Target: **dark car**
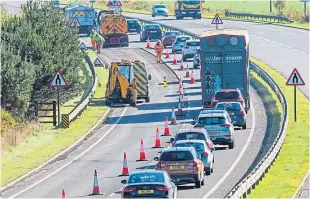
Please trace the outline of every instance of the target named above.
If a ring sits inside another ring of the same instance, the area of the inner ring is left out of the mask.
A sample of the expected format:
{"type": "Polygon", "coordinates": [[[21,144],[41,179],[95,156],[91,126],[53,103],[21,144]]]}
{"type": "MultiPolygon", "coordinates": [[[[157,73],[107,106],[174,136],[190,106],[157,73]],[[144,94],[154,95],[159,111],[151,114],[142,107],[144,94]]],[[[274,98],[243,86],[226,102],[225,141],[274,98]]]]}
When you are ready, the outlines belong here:
{"type": "Polygon", "coordinates": [[[242,127],[242,129],[246,129],[246,113],[240,102],[218,102],[216,106],[217,109],[225,109],[228,113],[229,114],[232,121],[232,124],[235,126],[242,127]]]}
{"type": "Polygon", "coordinates": [[[160,25],[158,24],[146,24],[142,29],[142,31],[140,33],[140,41],[145,41],[149,38],[150,40],[154,39],[159,40],[161,40],[163,35],[163,32],[160,25]]]}
{"type": "Polygon", "coordinates": [[[166,46],[172,46],[172,44],[176,38],[176,36],[180,35],[180,32],[178,31],[166,31],[166,33],[165,31],[162,39],[162,43],[166,49],[166,46]]]}
{"type": "Polygon", "coordinates": [[[139,20],[135,19],[127,19],[128,30],[129,34],[131,32],[135,32],[140,33],[140,32],[142,28],[139,20]]]}
{"type": "Polygon", "coordinates": [[[218,102],[240,102],[245,110],[247,110],[245,106],[245,101],[240,90],[238,89],[222,89],[218,91],[217,91],[212,99],[211,104],[212,107],[215,107],[218,102]]]}
{"type": "Polygon", "coordinates": [[[122,180],[122,183],[126,185],[124,187],[122,190],[122,198],[142,198],[146,197],[157,198],[157,197],[162,198],[176,198],[177,194],[177,188],[175,184],[174,184],[166,171],[146,170],[136,171],[130,173],[128,180],[122,180]]]}

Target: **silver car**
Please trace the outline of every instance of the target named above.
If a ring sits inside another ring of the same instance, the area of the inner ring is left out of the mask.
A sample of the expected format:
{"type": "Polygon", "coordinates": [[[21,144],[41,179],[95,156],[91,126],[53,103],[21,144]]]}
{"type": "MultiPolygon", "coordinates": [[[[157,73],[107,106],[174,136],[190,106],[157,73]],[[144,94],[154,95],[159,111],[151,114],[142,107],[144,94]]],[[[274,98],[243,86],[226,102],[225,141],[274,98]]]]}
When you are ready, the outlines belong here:
{"type": "Polygon", "coordinates": [[[187,40],[184,45],[182,51],[182,57],[183,61],[185,61],[189,58],[193,58],[198,48],[199,50],[200,48],[200,41],[198,40],[187,40]]]}
{"type": "Polygon", "coordinates": [[[186,41],[191,39],[191,37],[187,36],[177,36],[173,43],[172,44],[172,53],[175,53],[179,51],[182,51],[184,45],[186,41]]]}
{"type": "Polygon", "coordinates": [[[206,112],[202,111],[199,115],[198,118],[195,123],[195,127],[204,127],[207,131],[211,139],[214,144],[224,145],[228,145],[229,149],[233,149],[235,145],[234,140],[234,127],[232,123],[232,121],[227,111],[221,111],[217,110],[213,112],[208,110],[204,111],[206,112]]]}
{"type": "Polygon", "coordinates": [[[161,16],[169,17],[168,16],[169,12],[166,6],[167,5],[161,4],[155,4],[152,9],[152,17],[161,16]]]}

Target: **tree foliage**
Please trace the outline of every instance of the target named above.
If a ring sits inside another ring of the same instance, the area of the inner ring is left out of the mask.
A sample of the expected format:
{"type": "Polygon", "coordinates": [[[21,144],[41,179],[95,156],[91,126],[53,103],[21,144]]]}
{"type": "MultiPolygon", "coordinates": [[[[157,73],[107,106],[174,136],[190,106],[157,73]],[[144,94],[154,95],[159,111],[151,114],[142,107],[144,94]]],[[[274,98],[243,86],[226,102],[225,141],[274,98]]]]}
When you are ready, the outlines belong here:
{"type": "Polygon", "coordinates": [[[65,14],[58,9],[53,7],[50,3],[44,2],[34,2],[32,1],[22,6],[22,15],[18,17],[7,18],[2,22],[1,31],[1,44],[2,48],[1,55],[1,62],[2,66],[1,77],[1,94],[2,108],[6,109],[16,116],[25,117],[30,109],[30,102],[36,100],[41,102],[50,101],[56,96],[55,90],[48,87],[48,83],[57,69],[61,70],[66,81],[69,85],[61,95],[62,102],[67,100],[82,90],[82,80],[78,73],[83,63],[83,55],[79,50],[79,38],[77,29],[72,29],[66,26],[68,22],[65,14]]]}
{"type": "Polygon", "coordinates": [[[281,17],[284,13],[284,11],[286,7],[286,2],[283,0],[278,0],[274,1],[274,6],[277,10],[279,15],[281,15],[281,17]]]}

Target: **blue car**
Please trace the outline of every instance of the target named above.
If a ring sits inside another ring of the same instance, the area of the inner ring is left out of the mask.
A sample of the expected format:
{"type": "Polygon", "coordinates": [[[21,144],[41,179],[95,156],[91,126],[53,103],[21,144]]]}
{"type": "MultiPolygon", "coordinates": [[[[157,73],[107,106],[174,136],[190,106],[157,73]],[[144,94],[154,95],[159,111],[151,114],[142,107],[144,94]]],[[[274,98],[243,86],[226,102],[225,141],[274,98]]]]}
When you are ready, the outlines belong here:
{"type": "Polygon", "coordinates": [[[177,36],[173,43],[172,44],[172,53],[175,53],[179,51],[182,51],[183,47],[185,44],[187,40],[191,40],[191,37],[187,36],[177,36]]]}
{"type": "Polygon", "coordinates": [[[163,32],[161,26],[158,24],[146,24],[142,29],[142,31],[140,33],[140,41],[145,41],[149,38],[150,40],[154,39],[159,40],[161,40],[163,36],[163,32]]]}
{"type": "Polygon", "coordinates": [[[193,147],[195,148],[197,153],[204,165],[204,169],[206,174],[210,176],[213,172],[214,154],[213,154],[211,149],[209,148],[204,140],[180,140],[175,143],[174,147],[193,147]]]}
{"type": "Polygon", "coordinates": [[[152,17],[161,16],[169,17],[168,16],[169,12],[166,6],[167,5],[161,4],[155,4],[152,9],[152,17]]]}
{"type": "Polygon", "coordinates": [[[135,32],[137,32],[139,34],[142,28],[139,20],[135,19],[127,19],[128,32],[130,33],[135,32]]]}
{"type": "Polygon", "coordinates": [[[242,129],[246,129],[246,112],[240,102],[218,102],[215,108],[220,109],[225,109],[228,113],[229,114],[231,119],[234,126],[242,127],[242,129]]]}

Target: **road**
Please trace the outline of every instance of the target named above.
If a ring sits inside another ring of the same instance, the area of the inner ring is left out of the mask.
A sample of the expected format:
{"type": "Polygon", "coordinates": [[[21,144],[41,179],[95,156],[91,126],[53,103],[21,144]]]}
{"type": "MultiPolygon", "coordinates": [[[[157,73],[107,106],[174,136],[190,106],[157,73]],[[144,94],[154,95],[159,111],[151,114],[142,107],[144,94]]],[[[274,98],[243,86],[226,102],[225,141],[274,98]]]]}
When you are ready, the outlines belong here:
{"type": "MultiPolygon", "coordinates": [[[[306,85],[299,87],[308,99],[310,90],[309,85],[309,31],[285,27],[266,24],[246,22],[236,21],[231,21],[223,20],[224,25],[219,25],[219,28],[240,28],[248,30],[250,38],[250,55],[258,59],[273,68],[287,78],[288,78],[294,68],[297,68],[305,81],[306,85]]],[[[126,13],[126,16],[138,18],[168,25],[175,27],[184,29],[193,33],[201,35],[204,31],[208,30],[215,29],[214,25],[211,25],[211,19],[193,20],[192,19],[186,20],[175,20],[175,17],[158,17],[154,18],[149,15],[126,13]]]]}
{"type": "MultiPolygon", "coordinates": [[[[135,107],[125,107],[113,108],[113,111],[106,121],[99,127],[89,139],[72,151],[57,160],[26,180],[17,184],[3,193],[3,197],[43,198],[60,196],[61,189],[65,189],[68,197],[86,197],[91,193],[93,184],[93,172],[97,168],[101,190],[105,193],[104,197],[116,198],[120,196],[118,191],[122,186],[120,182],[125,177],[117,177],[121,173],[123,152],[127,153],[130,171],[154,167],[156,163],[152,159],[157,156],[160,149],[152,149],[155,141],[155,131],[157,127],[163,132],[165,115],[171,118],[171,106],[177,107],[177,79],[173,72],[165,65],[156,63],[154,56],[142,49],[146,43],[140,43],[138,35],[130,35],[130,48],[115,48],[105,49],[100,57],[105,62],[117,61],[124,58],[139,59],[146,62],[149,72],[152,76],[151,84],[151,102],[139,104],[135,107]],[[139,145],[141,137],[143,139],[149,162],[136,162],[139,156],[139,145]],[[168,81],[170,85],[165,89],[162,84],[164,75],[168,81]]],[[[266,130],[267,121],[263,105],[253,89],[251,89],[253,108],[248,114],[247,119],[248,130],[236,130],[236,149],[230,150],[219,147],[215,152],[215,164],[214,173],[210,176],[206,176],[206,184],[200,189],[195,189],[190,186],[180,186],[178,196],[182,198],[201,198],[207,194],[211,197],[224,197],[237,182],[241,179],[253,162],[261,147],[266,130]]],[[[183,118],[178,118],[179,125],[169,126],[173,135],[181,127],[188,126],[191,119],[196,116],[201,106],[200,95],[199,70],[195,70],[196,85],[187,84],[188,79],[184,81],[186,87],[185,102],[187,116],[183,118]]],[[[177,70],[178,66],[168,64],[180,76],[184,76],[186,72],[177,70]]],[[[169,137],[160,137],[163,145],[168,146],[169,137]]],[[[89,45],[88,37],[82,39],[89,45]]],[[[172,59],[164,60],[170,63],[172,59]]],[[[181,55],[177,55],[178,61],[181,55]]],[[[193,66],[188,62],[190,68],[193,66]]]]}

